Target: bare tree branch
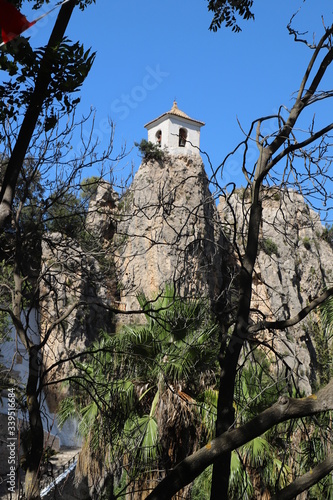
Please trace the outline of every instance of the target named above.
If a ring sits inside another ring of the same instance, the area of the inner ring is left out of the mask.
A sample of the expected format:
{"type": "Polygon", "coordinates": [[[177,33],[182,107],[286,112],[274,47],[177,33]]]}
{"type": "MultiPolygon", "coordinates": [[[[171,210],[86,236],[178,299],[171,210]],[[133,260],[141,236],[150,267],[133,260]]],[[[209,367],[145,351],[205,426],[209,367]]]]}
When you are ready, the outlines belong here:
{"type": "Polygon", "coordinates": [[[10,214],[18,178],[26,153],[42,108],[48,87],[52,77],[54,51],[59,45],[64,35],[71,17],[76,1],[72,0],[62,6],[52,32],[37,76],[35,88],[33,93],[21,127],[18,137],[7,166],[5,175],[0,194],[0,228],[2,228],[6,220],[10,214]]]}
{"type": "Polygon", "coordinates": [[[308,489],[322,479],[333,470],[333,454],[331,454],[322,462],[303,475],[299,477],[292,483],[285,488],[281,490],[271,497],[271,500],[291,500],[304,491],[308,489]]]}
{"type": "Polygon", "coordinates": [[[325,302],[329,297],[333,295],[333,287],[326,291],[318,297],[311,301],[311,303],[300,311],[298,314],[293,317],[286,320],[276,321],[266,321],[260,322],[255,325],[253,325],[248,328],[248,332],[251,334],[255,333],[264,329],[274,329],[281,330],[295,325],[305,318],[307,315],[321,304],[325,302]]]}

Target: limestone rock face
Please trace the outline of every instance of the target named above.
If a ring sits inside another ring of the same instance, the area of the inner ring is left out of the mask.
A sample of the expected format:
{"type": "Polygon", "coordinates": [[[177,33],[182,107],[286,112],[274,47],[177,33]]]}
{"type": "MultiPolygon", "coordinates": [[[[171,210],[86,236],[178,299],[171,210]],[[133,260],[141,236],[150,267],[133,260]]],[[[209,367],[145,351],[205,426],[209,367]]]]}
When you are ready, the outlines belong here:
{"type": "MultiPolygon", "coordinates": [[[[152,300],[169,282],[182,296],[209,297],[213,302],[230,284],[225,280],[224,268],[230,256],[229,240],[236,224],[236,242],[242,254],[250,200],[239,190],[228,199],[228,204],[223,198],[217,207],[209,188],[209,183],[200,156],[171,156],[162,161],[143,161],[128,191],[119,199],[107,182],[100,185],[90,205],[87,220],[88,230],[101,244],[112,265],[108,271],[101,271],[99,263],[91,254],[84,252],[78,243],[59,234],[52,234],[43,244],[43,261],[40,310],[42,334],[76,301],[83,301],[87,307],[74,308],[64,323],[53,328],[50,342],[45,347],[45,367],[65,356],[80,352],[96,338],[101,328],[114,327],[110,314],[97,304],[106,304],[126,312],[117,316],[117,323],[145,321],[142,315],[131,315],[130,311],[138,311],[137,293],[142,292],[152,300]]],[[[256,264],[252,299],[253,321],[261,319],[278,320],[293,317],[333,281],[333,253],[331,247],[322,237],[324,229],[317,214],[307,206],[302,197],[293,191],[270,189],[265,194],[263,202],[263,219],[260,238],[260,249],[256,264]]],[[[264,339],[279,352],[283,359],[281,371],[287,366],[297,374],[300,389],[308,393],[317,367],[315,348],[306,318],[300,325],[274,334],[265,331],[264,339]]],[[[237,253],[231,257],[237,274],[237,253]]]]}
{"type": "MultiPolygon", "coordinates": [[[[252,299],[253,310],[258,310],[269,320],[280,320],[293,317],[324,289],[332,285],[333,277],[333,252],[331,247],[322,237],[324,229],[320,221],[319,215],[309,208],[302,196],[292,191],[268,190],[263,201],[263,220],[261,229],[260,250],[257,260],[252,299]]],[[[265,336],[277,349],[289,367],[299,372],[299,387],[307,393],[311,393],[310,382],[316,368],[316,362],[313,345],[304,327],[309,319],[305,319],[302,323],[284,332],[277,332],[274,337],[268,331],[265,336]]],[[[243,193],[238,192],[229,199],[230,206],[222,199],[218,207],[221,219],[225,223],[232,220],[232,208],[236,216],[238,230],[237,241],[241,249],[243,244],[241,235],[247,222],[249,203],[246,199],[242,206],[243,193]]],[[[254,319],[259,321],[260,315],[254,313],[254,319]]]]}
{"type": "Polygon", "coordinates": [[[110,183],[106,182],[101,182],[98,186],[95,194],[90,201],[89,208],[86,220],[86,229],[98,237],[106,240],[111,241],[116,230],[116,221],[114,217],[114,212],[118,199],[118,194],[113,189],[110,183]]]}
{"type": "MultiPolygon", "coordinates": [[[[42,267],[40,289],[40,331],[42,340],[48,335],[48,340],[43,349],[43,364],[45,369],[49,369],[54,363],[64,360],[83,352],[93,341],[97,339],[101,329],[107,330],[112,327],[112,318],[110,312],[102,305],[108,305],[112,302],[109,289],[96,259],[92,256],[84,252],[77,242],[58,233],[52,233],[42,242],[42,267]]],[[[53,381],[69,374],[73,365],[68,361],[49,372],[48,379],[53,381]]],[[[57,402],[61,397],[59,385],[56,389],[54,396],[48,401],[51,411],[57,411],[57,402]]]]}
{"type": "Polygon", "coordinates": [[[162,162],[152,161],[143,162],[138,171],[130,188],[119,204],[119,220],[114,246],[116,264],[123,307],[128,311],[139,308],[136,297],[142,290],[150,299],[163,288],[166,283],[172,283],[177,291],[183,295],[215,297],[223,285],[221,277],[223,237],[216,222],[217,212],[213,198],[209,190],[207,177],[200,157],[172,156],[162,162]]]}

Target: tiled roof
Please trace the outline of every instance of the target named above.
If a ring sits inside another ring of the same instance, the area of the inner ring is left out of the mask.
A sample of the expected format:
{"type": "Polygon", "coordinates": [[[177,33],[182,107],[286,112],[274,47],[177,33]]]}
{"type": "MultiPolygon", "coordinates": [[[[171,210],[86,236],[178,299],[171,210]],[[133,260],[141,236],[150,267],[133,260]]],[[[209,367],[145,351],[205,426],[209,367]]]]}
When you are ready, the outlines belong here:
{"type": "Polygon", "coordinates": [[[153,120],[149,122],[145,125],[145,129],[148,126],[161,118],[166,117],[170,115],[175,115],[197,123],[201,125],[205,125],[204,122],[199,121],[191,118],[185,113],[178,108],[177,103],[178,102],[174,101],[171,110],[161,115],[153,120]]]}
{"type": "Polygon", "coordinates": [[[184,118],[191,119],[190,117],[178,108],[177,103],[175,100],[171,109],[167,114],[173,114],[184,118]]]}

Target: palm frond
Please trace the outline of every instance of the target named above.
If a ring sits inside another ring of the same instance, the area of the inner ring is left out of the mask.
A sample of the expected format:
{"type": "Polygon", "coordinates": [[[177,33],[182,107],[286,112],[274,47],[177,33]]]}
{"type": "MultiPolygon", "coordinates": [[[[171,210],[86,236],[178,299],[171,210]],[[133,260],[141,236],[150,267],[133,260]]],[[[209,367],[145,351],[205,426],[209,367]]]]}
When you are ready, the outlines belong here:
{"type": "Polygon", "coordinates": [[[273,455],[273,450],[270,444],[263,436],[259,436],[240,448],[240,453],[245,456],[246,462],[250,467],[259,468],[257,467],[263,466],[264,462],[272,459],[273,455]]]}
{"type": "Polygon", "coordinates": [[[322,322],[329,331],[330,335],[328,336],[331,337],[332,336],[333,328],[333,298],[331,297],[330,297],[321,305],[320,310],[322,322]]]}
{"type": "Polygon", "coordinates": [[[124,427],[124,434],[126,437],[128,455],[133,457],[133,461],[137,466],[141,465],[138,462],[146,464],[153,461],[156,457],[158,449],[158,426],[154,417],[150,415],[145,415],[139,418],[135,417],[129,418],[124,427]]]}
{"type": "Polygon", "coordinates": [[[98,408],[95,402],[91,401],[88,405],[81,409],[81,420],[79,423],[78,430],[81,435],[86,436],[94,425],[96,418],[98,414],[98,408]]]}
{"type": "Polygon", "coordinates": [[[245,500],[252,498],[253,492],[253,487],[248,474],[243,463],[240,458],[236,451],[233,451],[231,455],[230,475],[229,484],[229,492],[230,498],[241,498],[245,500]]]}
{"type": "Polygon", "coordinates": [[[139,419],[138,423],[142,433],[142,439],[140,445],[140,452],[141,458],[144,463],[148,463],[152,461],[156,458],[157,451],[158,433],[158,426],[156,421],[154,417],[149,416],[145,416],[139,419]]]}
{"type": "Polygon", "coordinates": [[[78,411],[76,403],[74,397],[68,397],[66,398],[60,402],[59,409],[57,415],[57,421],[60,428],[62,428],[67,420],[71,418],[76,418],[78,415],[78,411]]]}
{"type": "Polygon", "coordinates": [[[266,482],[272,489],[277,487],[279,490],[284,488],[291,482],[292,478],[292,471],[290,467],[284,462],[283,462],[276,457],[275,456],[265,469],[264,472],[266,482]]]}
{"type": "Polygon", "coordinates": [[[215,425],[217,413],[218,391],[213,389],[207,389],[201,396],[200,408],[201,420],[201,424],[205,432],[206,438],[208,440],[212,440],[215,436],[215,425]]]}

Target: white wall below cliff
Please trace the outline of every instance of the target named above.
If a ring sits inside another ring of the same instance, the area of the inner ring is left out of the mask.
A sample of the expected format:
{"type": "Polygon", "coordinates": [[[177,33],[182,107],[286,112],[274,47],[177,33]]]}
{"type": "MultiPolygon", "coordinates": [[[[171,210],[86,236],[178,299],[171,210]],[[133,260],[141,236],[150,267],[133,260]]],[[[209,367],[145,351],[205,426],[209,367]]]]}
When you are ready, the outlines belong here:
{"type": "MultiPolygon", "coordinates": [[[[11,370],[11,374],[18,382],[22,387],[25,387],[28,379],[29,367],[28,355],[24,346],[21,341],[17,336],[13,326],[9,328],[8,336],[8,340],[1,344],[1,363],[9,370],[11,370]]],[[[56,448],[63,446],[70,447],[80,447],[82,439],[77,435],[77,427],[78,425],[76,421],[70,421],[66,422],[62,429],[59,428],[56,415],[49,410],[44,393],[42,392],[40,401],[42,418],[45,435],[50,434],[49,443],[56,448]]],[[[22,313],[22,319],[24,326],[28,325],[27,333],[32,341],[36,343],[40,342],[39,327],[39,314],[36,309],[32,309],[27,316],[22,313]]],[[[4,394],[2,397],[2,405],[0,405],[0,414],[8,415],[8,398],[4,394]]],[[[25,413],[19,410],[17,414],[18,421],[22,426],[27,417],[25,413]]]]}

